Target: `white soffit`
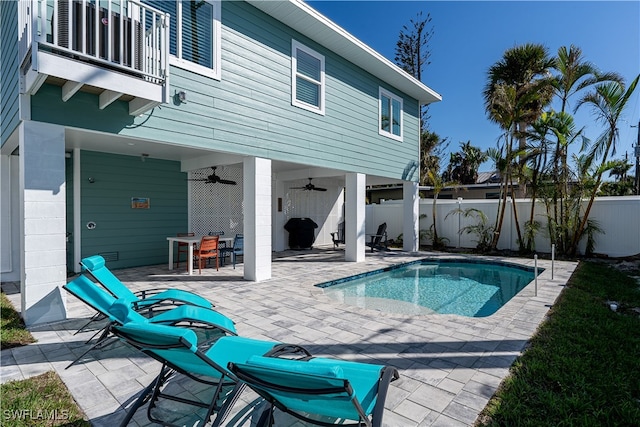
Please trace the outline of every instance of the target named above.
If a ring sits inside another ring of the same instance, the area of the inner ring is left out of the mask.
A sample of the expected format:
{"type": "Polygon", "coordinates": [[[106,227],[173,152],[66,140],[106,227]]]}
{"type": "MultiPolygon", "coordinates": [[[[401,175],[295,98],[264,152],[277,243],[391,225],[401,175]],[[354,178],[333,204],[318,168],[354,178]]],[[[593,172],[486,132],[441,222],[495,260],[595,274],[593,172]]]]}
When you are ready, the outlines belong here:
{"type": "Polygon", "coordinates": [[[362,42],[342,28],[300,0],[279,1],[257,0],[247,0],[252,5],[320,44],[394,87],[418,100],[422,104],[428,104],[441,101],[442,97],[436,92],[404,71],[389,60],[362,42]]]}

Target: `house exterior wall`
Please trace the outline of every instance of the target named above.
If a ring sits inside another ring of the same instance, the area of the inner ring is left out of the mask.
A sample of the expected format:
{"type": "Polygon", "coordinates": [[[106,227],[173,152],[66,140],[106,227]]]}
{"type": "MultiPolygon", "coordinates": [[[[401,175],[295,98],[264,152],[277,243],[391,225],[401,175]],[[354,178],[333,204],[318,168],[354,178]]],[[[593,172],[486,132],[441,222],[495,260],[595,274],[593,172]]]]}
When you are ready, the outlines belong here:
{"type": "Polygon", "coordinates": [[[0,1],[0,113],[0,147],[4,144],[19,124],[19,74],[17,32],[17,6],[16,2],[0,1]]]}
{"type": "Polygon", "coordinates": [[[36,120],[181,145],[213,149],[219,151],[332,168],[399,179],[418,180],[417,171],[409,176],[402,176],[418,158],[419,107],[416,100],[405,96],[376,78],[245,2],[225,1],[222,5],[222,76],[220,81],[171,66],[170,95],[184,90],[188,102],[163,104],[147,114],[137,117],[128,116],[126,102],[118,101],[103,110],[99,110],[97,95],[79,93],[65,103],[61,101],[59,87],[44,85],[32,100],[32,118],[36,120]],[[292,38],[325,56],[326,88],[326,106],[324,116],[291,105],[291,50],[292,38]],[[404,142],[399,142],[378,134],[378,99],[380,86],[403,98],[404,142]]]}
{"type": "Polygon", "coordinates": [[[121,268],[145,265],[162,264],[167,262],[168,243],[165,237],[188,231],[187,175],[180,171],[180,162],[150,159],[143,160],[139,157],[117,155],[87,151],[81,151],[81,175],[79,179],[81,198],[81,227],[82,257],[98,254],[102,254],[108,260],[110,268],[121,268]],[[150,199],[149,209],[133,209],[131,199],[135,197],[144,197],[150,199]],[[91,222],[95,223],[95,228],[90,229],[86,226],[91,222]],[[94,183],[89,183],[89,177],[93,178],[94,183]]]}

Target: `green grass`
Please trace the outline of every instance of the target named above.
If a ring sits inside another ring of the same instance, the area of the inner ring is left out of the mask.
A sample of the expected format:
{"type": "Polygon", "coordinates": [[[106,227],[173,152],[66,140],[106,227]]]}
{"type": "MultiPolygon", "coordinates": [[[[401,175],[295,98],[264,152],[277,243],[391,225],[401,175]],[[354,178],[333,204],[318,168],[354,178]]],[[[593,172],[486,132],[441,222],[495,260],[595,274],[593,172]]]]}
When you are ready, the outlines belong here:
{"type": "Polygon", "coordinates": [[[84,415],[77,406],[71,395],[62,381],[55,372],[48,372],[41,375],[20,381],[13,381],[0,385],[1,406],[0,417],[0,425],[16,427],[47,426],[82,427],[90,427],[90,423],[84,419],[84,415]]]}
{"type": "Polygon", "coordinates": [[[640,417],[640,316],[632,309],[640,306],[640,288],[632,278],[603,264],[581,263],[551,311],[549,318],[539,329],[531,341],[531,345],[513,365],[510,376],[506,379],[480,416],[477,426],[573,426],[638,425],[640,417]],[[618,312],[612,312],[606,301],[616,301],[622,306],[618,312]]]}
{"type": "Polygon", "coordinates": [[[5,294],[0,292],[0,348],[5,349],[24,345],[35,342],[35,340],[28,330],[25,329],[24,323],[5,294]]]}
{"type": "MultiPolygon", "coordinates": [[[[0,385],[0,426],[25,427],[39,426],[90,427],[90,423],[84,419],[84,415],[77,405],[66,387],[57,374],[53,372],[49,372],[24,380],[8,382],[0,385]]],[[[1,292],[0,307],[1,311],[0,326],[1,346],[3,350],[32,343],[36,341],[29,331],[25,327],[23,321],[5,294],[1,292]]]]}

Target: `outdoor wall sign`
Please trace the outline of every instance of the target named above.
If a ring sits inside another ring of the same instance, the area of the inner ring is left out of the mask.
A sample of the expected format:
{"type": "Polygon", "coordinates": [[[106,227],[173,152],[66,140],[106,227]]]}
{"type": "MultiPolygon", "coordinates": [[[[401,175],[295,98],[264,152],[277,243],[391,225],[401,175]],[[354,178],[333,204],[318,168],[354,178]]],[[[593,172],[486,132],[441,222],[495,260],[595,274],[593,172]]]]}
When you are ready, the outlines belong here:
{"type": "Polygon", "coordinates": [[[134,209],[149,209],[150,207],[150,199],[145,197],[132,197],[131,200],[131,208],[134,209]]]}

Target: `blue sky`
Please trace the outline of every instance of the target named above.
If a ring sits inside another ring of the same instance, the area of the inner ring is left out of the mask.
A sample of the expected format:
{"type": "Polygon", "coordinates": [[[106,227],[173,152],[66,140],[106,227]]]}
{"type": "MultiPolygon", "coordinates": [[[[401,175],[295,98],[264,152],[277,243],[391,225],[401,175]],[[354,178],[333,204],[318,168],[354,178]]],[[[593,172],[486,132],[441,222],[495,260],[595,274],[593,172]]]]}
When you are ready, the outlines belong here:
{"type": "MultiPolygon", "coordinates": [[[[392,61],[400,30],[420,11],[431,14],[434,33],[431,43],[431,64],[424,69],[423,82],[443,96],[443,100],[430,108],[430,129],[450,140],[449,151],[458,151],[459,143],[470,140],[473,145],[484,149],[495,146],[501,130],[487,119],[482,96],[488,68],[500,59],[506,49],[529,42],[544,44],[554,56],[559,47],[574,44],[582,49],[584,57],[603,71],[615,71],[622,75],[629,84],[640,72],[640,1],[446,1],[378,1],[368,0],[352,1],[325,0],[306,2],[359,39],[392,61]]],[[[621,158],[627,150],[631,159],[638,132],[632,125],[637,125],[640,118],[640,86],[630,101],[619,128],[620,141],[616,158],[621,158]]],[[[577,126],[586,126],[585,133],[590,139],[595,140],[605,128],[595,121],[590,111],[583,106],[575,116],[577,126]]],[[[488,163],[481,166],[481,170],[491,170],[492,165],[488,163]]],[[[578,96],[569,101],[576,104],[578,96]]]]}

